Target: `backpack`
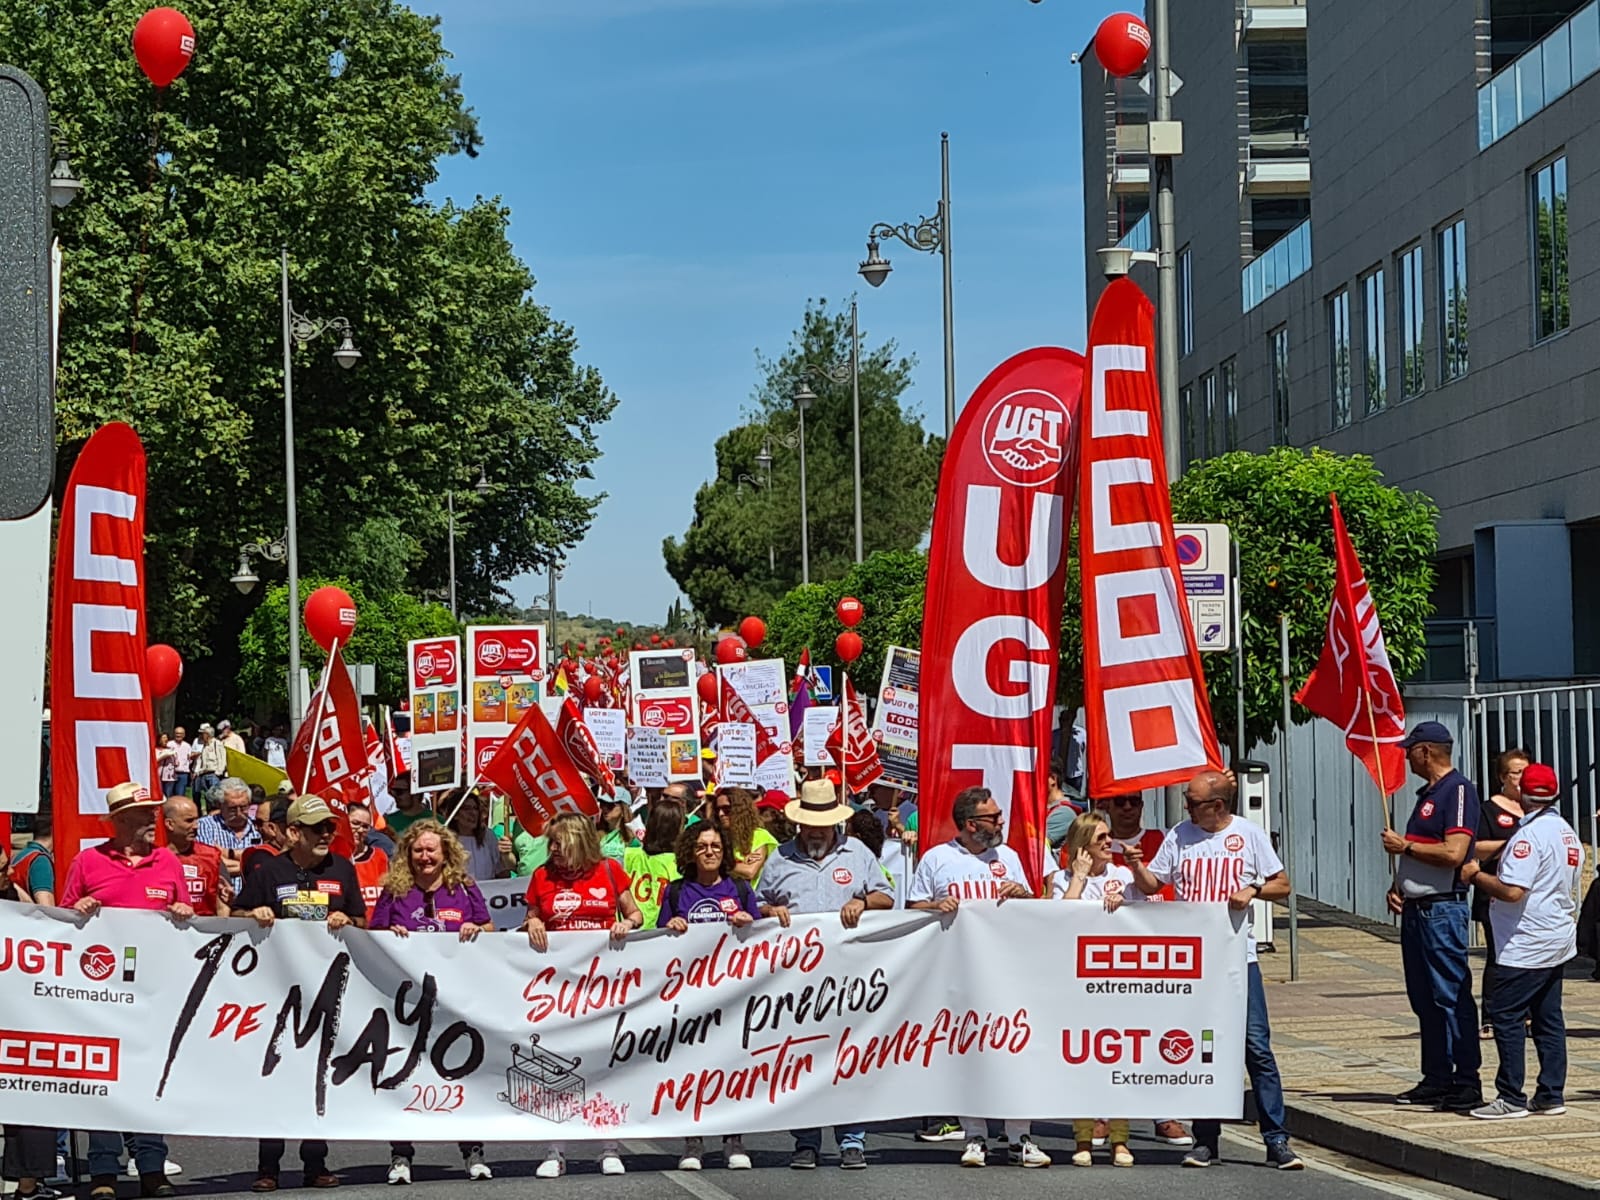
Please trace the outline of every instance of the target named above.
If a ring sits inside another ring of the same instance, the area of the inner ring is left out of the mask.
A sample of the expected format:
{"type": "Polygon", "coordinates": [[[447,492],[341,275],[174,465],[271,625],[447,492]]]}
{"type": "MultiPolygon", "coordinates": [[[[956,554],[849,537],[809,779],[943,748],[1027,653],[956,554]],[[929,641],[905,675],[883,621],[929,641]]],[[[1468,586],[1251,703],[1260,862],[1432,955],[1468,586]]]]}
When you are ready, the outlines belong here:
{"type": "MultiPolygon", "coordinates": [[[[670,883],[665,894],[661,909],[669,914],[669,920],[682,915],[677,908],[686,881],[681,878],[670,883]]],[[[736,876],[729,876],[736,887],[736,892],[742,910],[746,908],[750,899],[753,895],[753,891],[748,881],[736,876]]]]}
{"type": "Polygon", "coordinates": [[[32,865],[41,856],[50,857],[46,851],[37,848],[27,852],[10,865],[9,872],[10,882],[16,893],[15,898],[24,903],[31,903],[33,899],[28,880],[32,865]]]}

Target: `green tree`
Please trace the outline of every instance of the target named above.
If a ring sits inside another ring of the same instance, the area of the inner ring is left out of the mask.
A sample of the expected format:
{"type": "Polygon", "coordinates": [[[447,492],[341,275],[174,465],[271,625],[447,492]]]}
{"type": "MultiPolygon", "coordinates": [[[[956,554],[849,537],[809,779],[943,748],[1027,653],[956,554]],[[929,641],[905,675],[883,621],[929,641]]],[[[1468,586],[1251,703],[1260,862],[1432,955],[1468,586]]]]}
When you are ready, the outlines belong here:
{"type": "MultiPolygon", "coordinates": [[[[798,420],[792,396],[795,383],[804,375],[817,397],[805,415],[810,563],[812,580],[839,579],[854,563],[852,395],[848,379],[850,336],[848,309],[830,312],[824,300],[811,303],[788,348],[778,359],[758,358],[762,375],[743,423],[716,441],[716,476],[698,491],[693,522],[682,538],[666,538],[663,549],[667,568],[697,612],[712,624],[730,625],[747,615],[764,613],[801,581],[798,420]],[[769,483],[757,464],[765,446],[773,456],[769,483]],[[830,371],[845,378],[843,384],[829,377],[830,371]]],[[[860,378],[864,551],[912,550],[928,531],[943,441],[924,432],[919,415],[901,405],[913,364],[890,343],[869,347],[863,338],[860,378]]]]}
{"type": "MultiPolygon", "coordinates": [[[[331,584],[344,588],[356,603],[358,622],[347,647],[342,648],[346,664],[369,663],[375,667],[377,700],[392,704],[406,697],[409,688],[406,673],[407,642],[420,638],[459,635],[462,629],[443,604],[422,602],[402,591],[370,596],[357,581],[347,578],[300,579],[301,608],[313,590],[331,584]]],[[[239,635],[240,659],[238,690],[243,699],[275,712],[287,711],[286,675],[288,626],[287,587],[281,584],[268,588],[260,604],[250,614],[239,635]]],[[[326,656],[302,629],[301,644],[305,668],[311,673],[313,689],[326,656]]]]}
{"type": "Polygon", "coordinates": [[[852,567],[841,579],[795,588],[774,606],[767,617],[768,634],[760,652],[763,657],[782,657],[791,665],[797,662],[802,651],[809,648],[813,663],[840,665],[833,644],[843,629],[834,611],[839,600],[850,595],[862,602],[865,612],[856,630],[865,643],[862,656],[850,670],[855,679],[868,681],[864,691],[875,691],[889,645],[920,646],[927,567],[927,554],[916,551],[876,552],[852,567]]]}
{"type": "Polygon", "coordinates": [[[41,82],[84,191],[56,220],[64,254],[58,417],[62,478],[87,435],[109,419],[125,419],[141,433],[149,457],[148,574],[151,639],[172,642],[192,660],[185,696],[229,694],[239,661],[236,641],[255,601],[240,601],[228,585],[240,544],[281,533],[285,520],[279,246],[288,246],[295,308],[317,317],[349,316],[363,357],[352,372],[338,369],[325,339],[295,352],[300,559],[306,575],[346,575],[381,590],[444,586],[447,574],[446,493],[456,493],[460,591],[466,611],[486,611],[504,599],[500,582],[543,566],[583,536],[600,498],[580,493],[596,455],[595,430],[616,403],[594,372],[575,363],[575,335],[530,298],[534,279],[507,242],[508,210],[494,201],[437,205],[425,198],[443,154],[476,151],[480,139],[433,20],[390,0],[195,0],[185,5],[199,49],[186,74],[159,93],[139,73],[128,44],[144,0],[0,0],[0,47],[41,82]],[[493,486],[485,500],[472,487],[482,471],[493,486]]]}

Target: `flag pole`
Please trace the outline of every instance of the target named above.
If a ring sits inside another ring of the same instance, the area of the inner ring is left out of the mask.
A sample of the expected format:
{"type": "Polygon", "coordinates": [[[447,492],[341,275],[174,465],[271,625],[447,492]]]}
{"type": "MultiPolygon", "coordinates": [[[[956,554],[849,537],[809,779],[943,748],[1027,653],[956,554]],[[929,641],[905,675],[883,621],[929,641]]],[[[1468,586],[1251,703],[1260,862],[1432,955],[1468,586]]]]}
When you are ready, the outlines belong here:
{"type": "Polygon", "coordinates": [[[310,750],[307,755],[305,768],[299,793],[303,796],[308,785],[316,750],[317,732],[326,709],[328,688],[328,681],[333,659],[339,651],[339,643],[336,637],[331,644],[319,683],[319,699],[317,711],[314,719],[310,750]]]}
{"type": "MultiPolygon", "coordinates": [[[[1284,828],[1283,837],[1286,853],[1292,862],[1295,846],[1293,801],[1290,794],[1291,752],[1290,744],[1292,715],[1291,708],[1291,671],[1288,614],[1279,613],[1283,708],[1283,721],[1280,736],[1283,740],[1281,750],[1284,776],[1281,789],[1284,828]]],[[[1296,887],[1291,873],[1289,893],[1287,897],[1289,944],[1290,982],[1297,981],[1299,973],[1298,903],[1296,887]]]]}
{"type": "Polygon", "coordinates": [[[1384,817],[1386,830],[1393,830],[1392,808],[1390,802],[1390,790],[1385,779],[1383,762],[1369,680],[1368,685],[1363,691],[1373,744],[1374,760],[1384,817]]]}

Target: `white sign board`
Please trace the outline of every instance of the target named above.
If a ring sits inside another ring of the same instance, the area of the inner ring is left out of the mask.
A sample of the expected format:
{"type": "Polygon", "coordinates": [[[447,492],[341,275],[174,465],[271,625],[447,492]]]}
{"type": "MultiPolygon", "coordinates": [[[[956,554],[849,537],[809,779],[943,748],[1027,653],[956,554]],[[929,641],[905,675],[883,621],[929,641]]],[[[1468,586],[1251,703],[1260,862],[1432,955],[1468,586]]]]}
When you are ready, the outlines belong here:
{"type": "Polygon", "coordinates": [[[805,766],[833,766],[833,760],[827,749],[827,740],[838,726],[840,709],[836,706],[813,706],[805,711],[802,719],[803,757],[805,766]]]}
{"type": "Polygon", "coordinates": [[[624,769],[626,757],[626,713],[620,709],[589,707],[583,710],[583,720],[595,742],[597,748],[608,766],[615,770],[624,769]]]}
{"type": "Polygon", "coordinates": [[[1196,641],[1199,651],[1230,651],[1233,647],[1233,606],[1232,557],[1229,529],[1225,524],[1174,524],[1174,538],[1196,641]]]}
{"type": "Polygon", "coordinates": [[[629,782],[642,787],[665,787],[670,783],[668,759],[668,736],[659,730],[632,725],[627,732],[627,766],[629,782]]]}

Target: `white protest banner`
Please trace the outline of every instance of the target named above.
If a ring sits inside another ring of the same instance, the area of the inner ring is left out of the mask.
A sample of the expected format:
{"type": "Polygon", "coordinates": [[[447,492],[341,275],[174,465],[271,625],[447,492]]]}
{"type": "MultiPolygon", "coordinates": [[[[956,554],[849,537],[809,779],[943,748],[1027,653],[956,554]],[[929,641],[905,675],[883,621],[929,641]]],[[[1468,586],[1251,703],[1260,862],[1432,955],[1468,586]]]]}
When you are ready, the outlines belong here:
{"type": "Polygon", "coordinates": [[[918,787],[918,686],[920,670],[920,651],[892,645],[887,652],[872,729],[883,771],[882,781],[914,795],[918,787]]]}
{"type": "Polygon", "coordinates": [[[461,747],[463,742],[461,709],[462,681],[461,641],[457,636],[408,641],[410,688],[412,787],[420,793],[458,788],[462,781],[461,747]]]}
{"type": "Polygon", "coordinates": [[[794,776],[785,666],[783,659],[762,659],[719,666],[723,696],[723,716],[730,720],[741,720],[736,714],[740,700],[752,720],[760,725],[762,731],[758,738],[753,785],[762,791],[777,790],[795,796],[794,776]]]}
{"type": "Polygon", "coordinates": [[[717,726],[716,748],[717,752],[717,778],[720,786],[751,788],[756,787],[756,728],[753,724],[724,721],[717,726]]]}
{"type": "Polygon", "coordinates": [[[544,690],[547,633],[545,624],[494,626],[468,626],[465,671],[470,699],[467,724],[469,773],[474,780],[544,690]]]}
{"type": "Polygon", "coordinates": [[[626,745],[626,713],[620,709],[595,708],[591,706],[584,709],[582,715],[584,723],[588,728],[599,752],[614,771],[622,769],[625,765],[626,745]]]}
{"type": "Polygon", "coordinates": [[[700,712],[696,683],[698,677],[693,649],[666,649],[631,652],[629,662],[631,693],[630,724],[660,731],[667,737],[667,768],[671,780],[698,780],[701,776],[700,712]]]}
{"type": "Polygon", "coordinates": [[[618,947],[603,933],[553,933],[543,954],[517,932],[487,934],[465,944],[450,934],[407,937],[284,920],[265,931],[246,921],[205,919],[179,926],[160,914],[109,909],[86,921],[60,909],[0,905],[0,1121],[56,1127],[163,1128],[193,1136],[238,1138],[238,1111],[245,1110],[255,1136],[487,1141],[706,1136],[974,1110],[999,1119],[1058,1119],[1088,1112],[1233,1118],[1241,1114],[1246,985],[1244,940],[1225,905],[1132,905],[1110,915],[1094,903],[970,901],[955,914],[868,913],[856,930],[844,930],[835,912],[796,917],[786,930],[770,919],[737,931],[721,924],[635,934],[618,947]],[[232,1104],[217,1104],[215,1080],[228,1079],[232,1104]],[[1050,945],[1049,955],[996,949],[1050,945]]]}
{"type": "Polygon", "coordinates": [[[644,787],[665,787],[671,782],[669,768],[667,735],[659,730],[630,725],[627,730],[627,767],[629,782],[644,787]]]}
{"type": "Polygon", "coordinates": [[[802,720],[803,763],[807,766],[833,766],[833,760],[827,748],[827,739],[839,723],[839,708],[835,706],[814,706],[805,710],[802,720]]]}

